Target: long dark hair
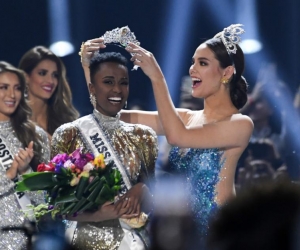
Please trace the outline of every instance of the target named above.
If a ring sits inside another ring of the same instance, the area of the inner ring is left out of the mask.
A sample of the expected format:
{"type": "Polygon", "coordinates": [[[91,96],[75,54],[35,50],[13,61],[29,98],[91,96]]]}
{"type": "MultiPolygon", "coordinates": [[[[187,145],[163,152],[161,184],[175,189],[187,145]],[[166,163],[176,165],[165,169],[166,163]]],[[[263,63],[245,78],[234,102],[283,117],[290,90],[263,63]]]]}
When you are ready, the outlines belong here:
{"type": "Polygon", "coordinates": [[[24,95],[26,82],[24,72],[21,70],[16,68],[10,64],[4,61],[0,61],[0,75],[7,72],[15,74],[19,79],[21,95],[21,99],[19,104],[15,111],[10,117],[10,121],[18,139],[22,143],[23,147],[27,147],[31,140],[34,142],[34,157],[30,163],[31,169],[36,170],[38,164],[41,163],[42,157],[42,143],[41,138],[36,132],[35,126],[33,122],[28,119],[31,114],[31,110],[26,101],[24,95]]]}
{"type": "Polygon", "coordinates": [[[47,125],[47,132],[52,135],[54,132],[60,125],[73,121],[79,117],[79,113],[72,104],[72,94],[68,83],[66,79],[66,70],[64,65],[62,61],[51,51],[47,48],[42,46],[36,46],[25,53],[21,59],[19,64],[19,68],[25,71],[29,76],[33,69],[42,61],[47,59],[52,61],[56,63],[58,71],[58,84],[55,91],[51,97],[48,101],[47,118],[48,116],[47,125]]]}
{"type": "Polygon", "coordinates": [[[237,49],[236,53],[229,55],[221,39],[222,38],[213,38],[206,41],[205,43],[214,53],[216,58],[219,62],[221,67],[224,69],[229,66],[234,66],[236,71],[231,80],[229,84],[231,101],[237,109],[241,109],[245,105],[247,101],[247,95],[248,85],[245,79],[242,75],[244,71],[245,64],[244,59],[244,54],[239,45],[236,45],[237,49]]]}

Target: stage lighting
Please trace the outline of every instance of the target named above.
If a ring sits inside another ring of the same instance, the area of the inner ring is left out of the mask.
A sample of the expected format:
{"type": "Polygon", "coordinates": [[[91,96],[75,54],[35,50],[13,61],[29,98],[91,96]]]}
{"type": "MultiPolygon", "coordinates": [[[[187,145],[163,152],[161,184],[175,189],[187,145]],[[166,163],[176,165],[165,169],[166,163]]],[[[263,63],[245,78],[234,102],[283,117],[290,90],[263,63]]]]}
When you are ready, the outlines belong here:
{"type": "Polygon", "coordinates": [[[261,42],[255,39],[246,39],[241,41],[240,46],[245,54],[250,54],[254,53],[259,52],[262,48],[263,47],[261,42]]]}
{"type": "Polygon", "coordinates": [[[70,42],[66,41],[58,41],[56,42],[51,44],[49,48],[55,54],[60,57],[63,57],[73,53],[74,51],[74,47],[70,42]]]}
{"type": "Polygon", "coordinates": [[[58,56],[62,57],[70,54],[74,52],[74,46],[70,43],[71,39],[70,31],[69,18],[69,2],[66,0],[48,0],[49,24],[49,30],[50,44],[49,49],[58,56]]]}

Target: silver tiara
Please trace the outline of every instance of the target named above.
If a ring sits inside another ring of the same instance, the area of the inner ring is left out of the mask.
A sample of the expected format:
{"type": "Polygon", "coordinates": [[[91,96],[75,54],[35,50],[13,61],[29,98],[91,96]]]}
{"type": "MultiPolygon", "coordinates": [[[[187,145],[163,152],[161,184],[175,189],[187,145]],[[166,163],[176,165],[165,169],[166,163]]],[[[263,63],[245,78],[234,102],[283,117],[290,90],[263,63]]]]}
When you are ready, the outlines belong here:
{"type": "Polygon", "coordinates": [[[131,32],[128,26],[123,26],[125,27],[117,28],[116,28],[110,31],[106,31],[104,35],[101,37],[104,38],[103,44],[108,44],[112,43],[116,45],[121,45],[124,47],[126,47],[130,42],[135,44],[140,45],[140,43],[136,38],[133,32],[131,32]]]}
{"type": "MultiPolygon", "coordinates": [[[[136,45],[140,45],[140,43],[136,38],[136,37],[133,32],[131,32],[129,27],[127,26],[123,26],[125,27],[117,28],[116,28],[110,31],[106,31],[104,35],[101,37],[104,38],[103,44],[113,44],[122,47],[126,47],[130,42],[136,44],[136,45]]],[[[140,66],[134,65],[133,70],[138,70],[136,69],[140,66]]],[[[135,54],[133,53],[129,53],[133,56],[135,54]]]]}
{"type": "Polygon", "coordinates": [[[241,39],[239,35],[243,34],[245,32],[243,28],[241,27],[244,25],[240,24],[233,24],[225,28],[224,28],[222,32],[220,32],[213,37],[216,38],[221,38],[222,41],[225,46],[228,53],[230,56],[230,52],[231,53],[235,54],[237,49],[236,45],[240,43],[241,39]]]}

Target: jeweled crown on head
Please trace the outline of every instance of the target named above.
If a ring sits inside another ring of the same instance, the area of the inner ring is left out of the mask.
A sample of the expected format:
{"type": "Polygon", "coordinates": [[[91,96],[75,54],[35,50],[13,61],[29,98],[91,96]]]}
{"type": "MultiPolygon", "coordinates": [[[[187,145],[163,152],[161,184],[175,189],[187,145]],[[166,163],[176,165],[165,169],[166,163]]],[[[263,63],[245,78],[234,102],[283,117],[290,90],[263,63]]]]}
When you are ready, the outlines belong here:
{"type": "MultiPolygon", "coordinates": [[[[113,44],[119,46],[126,47],[130,42],[136,44],[136,45],[140,45],[140,43],[136,38],[133,32],[132,33],[128,26],[123,26],[125,27],[117,28],[116,28],[110,31],[106,31],[104,35],[101,37],[104,38],[103,44],[113,44]]],[[[136,69],[140,66],[134,65],[133,70],[138,70],[136,69]]],[[[133,56],[135,54],[133,53],[129,53],[133,56]]]]}
{"type": "Polygon", "coordinates": [[[221,38],[222,41],[229,55],[232,53],[233,54],[235,54],[237,49],[236,45],[240,43],[241,39],[239,35],[240,35],[246,32],[244,30],[242,27],[244,25],[240,24],[233,24],[229,26],[223,29],[224,30],[220,32],[213,37],[216,38],[221,38]]]}
{"type": "Polygon", "coordinates": [[[139,45],[140,45],[140,43],[136,38],[133,32],[131,32],[128,26],[123,26],[125,27],[117,28],[116,28],[110,31],[106,31],[104,35],[101,37],[104,38],[103,44],[109,44],[111,43],[119,45],[117,44],[119,44],[125,47],[127,46],[129,42],[139,45]]]}

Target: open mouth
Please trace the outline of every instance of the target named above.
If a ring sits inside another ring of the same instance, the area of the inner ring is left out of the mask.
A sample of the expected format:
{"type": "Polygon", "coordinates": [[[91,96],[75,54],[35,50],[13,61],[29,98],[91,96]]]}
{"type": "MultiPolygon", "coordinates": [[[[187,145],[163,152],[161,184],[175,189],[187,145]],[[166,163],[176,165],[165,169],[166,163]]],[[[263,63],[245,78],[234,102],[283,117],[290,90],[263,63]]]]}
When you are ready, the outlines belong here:
{"type": "Polygon", "coordinates": [[[14,107],[16,102],[14,101],[6,101],[4,102],[6,106],[10,107],[14,107]]]}
{"type": "Polygon", "coordinates": [[[52,92],[52,91],[54,87],[49,85],[44,85],[46,86],[42,86],[42,89],[46,91],[47,92],[52,92]]]}
{"type": "Polygon", "coordinates": [[[194,88],[200,86],[202,82],[202,80],[198,78],[192,78],[193,85],[191,86],[194,88]]]}
{"type": "Polygon", "coordinates": [[[121,103],[122,99],[121,97],[112,97],[108,98],[109,102],[114,105],[119,104],[121,103]]]}

